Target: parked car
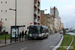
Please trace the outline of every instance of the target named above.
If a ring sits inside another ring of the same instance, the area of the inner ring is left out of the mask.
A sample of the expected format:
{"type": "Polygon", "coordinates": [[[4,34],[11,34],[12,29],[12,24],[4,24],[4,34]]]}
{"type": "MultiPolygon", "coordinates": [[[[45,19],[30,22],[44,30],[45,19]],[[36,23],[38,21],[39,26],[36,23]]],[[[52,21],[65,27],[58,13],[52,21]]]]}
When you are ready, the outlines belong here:
{"type": "Polygon", "coordinates": [[[63,34],[63,31],[60,31],[60,34],[63,34]]]}

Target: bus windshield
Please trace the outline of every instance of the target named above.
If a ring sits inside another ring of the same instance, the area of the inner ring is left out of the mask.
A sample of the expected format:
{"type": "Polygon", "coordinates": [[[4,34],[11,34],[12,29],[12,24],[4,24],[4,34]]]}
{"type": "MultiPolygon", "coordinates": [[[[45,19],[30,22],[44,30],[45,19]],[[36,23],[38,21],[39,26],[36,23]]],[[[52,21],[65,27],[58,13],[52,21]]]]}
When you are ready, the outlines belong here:
{"type": "Polygon", "coordinates": [[[29,33],[38,33],[38,30],[36,26],[30,26],[29,29],[29,33]]]}
{"type": "Polygon", "coordinates": [[[39,34],[40,32],[40,27],[37,27],[38,31],[39,34]]]}

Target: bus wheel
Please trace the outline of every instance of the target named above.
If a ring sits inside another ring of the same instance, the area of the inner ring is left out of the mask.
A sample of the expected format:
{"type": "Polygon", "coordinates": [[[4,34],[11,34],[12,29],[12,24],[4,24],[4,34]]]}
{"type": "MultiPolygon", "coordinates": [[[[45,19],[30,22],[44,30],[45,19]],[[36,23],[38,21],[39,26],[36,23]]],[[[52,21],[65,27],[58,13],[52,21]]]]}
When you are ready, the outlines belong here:
{"type": "Polygon", "coordinates": [[[31,40],[29,37],[28,40],[31,40]]]}
{"type": "Polygon", "coordinates": [[[48,38],[48,34],[47,37],[45,38],[48,38]]]}

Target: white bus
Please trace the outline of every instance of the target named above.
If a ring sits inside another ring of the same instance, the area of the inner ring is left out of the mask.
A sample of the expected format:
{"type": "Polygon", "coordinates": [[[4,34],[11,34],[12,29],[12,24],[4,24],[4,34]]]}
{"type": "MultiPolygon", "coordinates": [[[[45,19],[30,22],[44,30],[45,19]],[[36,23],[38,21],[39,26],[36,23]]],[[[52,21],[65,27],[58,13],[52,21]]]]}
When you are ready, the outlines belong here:
{"type": "Polygon", "coordinates": [[[48,27],[47,26],[37,25],[31,25],[30,27],[29,25],[28,37],[28,39],[34,39],[41,38],[39,39],[47,38],[49,34],[48,27]]]}

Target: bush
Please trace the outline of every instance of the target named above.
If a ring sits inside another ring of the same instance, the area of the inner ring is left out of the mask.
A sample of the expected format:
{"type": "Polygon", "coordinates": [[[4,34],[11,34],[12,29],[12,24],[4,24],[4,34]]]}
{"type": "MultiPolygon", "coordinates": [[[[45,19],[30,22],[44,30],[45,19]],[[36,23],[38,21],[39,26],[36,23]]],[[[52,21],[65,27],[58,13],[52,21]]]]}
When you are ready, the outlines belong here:
{"type": "Polygon", "coordinates": [[[8,34],[8,32],[0,32],[0,35],[8,34]]]}
{"type": "Polygon", "coordinates": [[[5,33],[1,32],[0,31],[0,35],[3,35],[5,33]]]}

